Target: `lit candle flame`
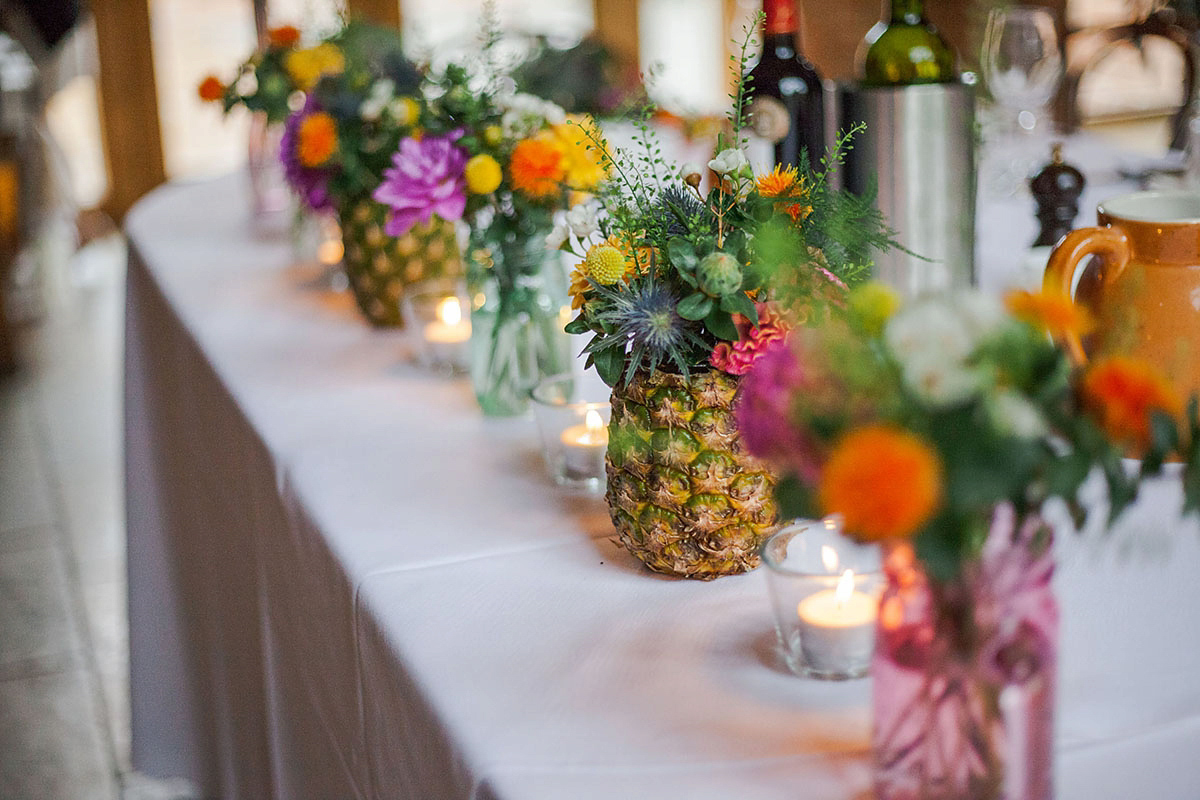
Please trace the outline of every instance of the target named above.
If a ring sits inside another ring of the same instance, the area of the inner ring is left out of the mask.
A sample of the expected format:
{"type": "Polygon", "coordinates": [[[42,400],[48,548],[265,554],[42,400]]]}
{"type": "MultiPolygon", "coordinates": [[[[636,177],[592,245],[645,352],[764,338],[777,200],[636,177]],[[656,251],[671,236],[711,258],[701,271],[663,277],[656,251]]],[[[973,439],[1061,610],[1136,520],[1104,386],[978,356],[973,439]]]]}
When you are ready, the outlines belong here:
{"type": "Polygon", "coordinates": [[[838,571],[839,563],[838,555],[835,549],[828,545],[822,545],[821,550],[821,556],[822,562],[827,573],[834,574],[838,571]]]}
{"type": "Polygon", "coordinates": [[[595,409],[589,409],[586,414],[585,419],[585,427],[589,433],[596,433],[600,431],[604,428],[604,423],[601,417],[595,409]]]}
{"type": "Polygon", "coordinates": [[[854,573],[852,569],[846,569],[842,574],[835,590],[835,598],[838,605],[843,606],[848,602],[854,590],[854,573]]]}
{"type": "Polygon", "coordinates": [[[457,325],[461,322],[462,316],[461,306],[457,297],[448,297],[441,301],[438,306],[438,317],[442,323],[451,326],[457,325]]]}

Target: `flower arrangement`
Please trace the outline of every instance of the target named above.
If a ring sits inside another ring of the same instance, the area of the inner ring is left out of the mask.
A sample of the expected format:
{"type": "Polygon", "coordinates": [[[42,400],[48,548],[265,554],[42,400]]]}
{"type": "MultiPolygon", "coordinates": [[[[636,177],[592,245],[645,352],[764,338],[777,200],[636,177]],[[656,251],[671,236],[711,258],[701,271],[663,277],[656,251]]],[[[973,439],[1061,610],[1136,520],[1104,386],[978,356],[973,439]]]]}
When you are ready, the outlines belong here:
{"type": "Polygon", "coordinates": [[[1041,514],[1048,499],[1060,498],[1082,526],[1087,513],[1077,498],[1082,483],[1096,470],[1107,482],[1111,522],[1134,500],[1143,479],[1160,473],[1168,456],[1180,459],[1186,511],[1200,510],[1200,426],[1195,398],[1185,405],[1163,376],[1142,361],[1115,355],[1084,364],[1054,343],[1069,331],[1081,333],[1092,324],[1088,314],[1061,294],[1017,292],[1002,301],[973,291],[925,297],[902,307],[896,295],[875,283],[852,290],[843,308],[773,344],[745,376],[736,415],[746,446],[784,475],[775,494],[785,517],[839,514],[849,535],[885,545],[888,586],[881,599],[874,664],[876,796],[998,797],[981,787],[1009,787],[1017,797],[1052,797],[1052,740],[1058,611],[1052,588],[1052,532],[1041,514]],[[1140,468],[1130,470],[1121,458],[1129,452],[1141,457],[1140,468]],[[1005,741],[1010,732],[1023,743],[1021,751],[1005,741]]]}
{"type": "Polygon", "coordinates": [[[627,109],[644,102],[645,92],[634,66],[623,62],[607,47],[595,37],[587,37],[569,47],[558,47],[543,36],[538,36],[532,42],[528,53],[511,72],[519,92],[545,98],[555,103],[569,113],[588,114],[597,117],[616,117],[627,109]]]}
{"type": "Polygon", "coordinates": [[[779,498],[786,515],[840,514],[849,533],[869,541],[910,540],[932,578],[949,583],[980,556],[995,507],[1006,503],[1019,513],[1038,509],[1050,497],[1062,498],[1082,521],[1077,490],[1093,468],[1101,469],[1108,486],[1112,520],[1135,498],[1140,481],[1159,472],[1168,455],[1184,459],[1188,509],[1199,509],[1200,443],[1193,412],[1184,426],[1184,404],[1165,379],[1147,364],[1123,356],[1078,365],[1046,335],[1085,330],[1091,323],[1085,312],[1061,295],[1021,292],[1011,294],[1005,303],[973,291],[926,298],[901,308],[895,294],[876,283],[851,292],[843,312],[772,347],[745,379],[738,421],[750,449],[792,477],[780,485],[779,498]],[[1132,475],[1122,466],[1122,456],[1131,450],[1142,458],[1141,469],[1132,475]]]}
{"type": "Polygon", "coordinates": [[[321,74],[336,72],[341,70],[340,54],[331,46],[319,45],[308,48],[300,47],[301,33],[295,26],[283,25],[268,30],[265,44],[240,65],[234,78],[225,84],[215,75],[207,75],[197,87],[197,93],[203,101],[221,104],[226,113],[239,106],[265,114],[270,123],[282,123],[291,112],[296,93],[307,91],[321,74]]]}
{"type": "MultiPolygon", "coordinates": [[[[732,134],[718,136],[716,151],[706,167],[714,177],[706,191],[704,168],[694,165],[680,167],[667,163],[651,126],[652,108],[636,117],[637,137],[631,149],[613,148],[596,135],[588,138],[613,177],[599,194],[599,210],[572,212],[558,227],[549,241],[581,259],[571,278],[572,308],[580,312],[566,329],[576,334],[591,333],[587,361],[610,386],[629,381],[636,372],[665,369],[682,374],[713,366],[734,375],[743,374],[768,345],[805,318],[793,301],[802,299],[805,307],[839,301],[845,290],[868,274],[871,250],[891,243],[872,200],[832,189],[829,178],[857,130],[846,132],[814,172],[807,160],[800,168],[778,166],[769,173],[755,176],[744,152],[743,128],[752,90],[747,81],[739,79],[728,120],[732,134]]],[[[744,69],[752,34],[747,33],[738,64],[744,69]]]]}

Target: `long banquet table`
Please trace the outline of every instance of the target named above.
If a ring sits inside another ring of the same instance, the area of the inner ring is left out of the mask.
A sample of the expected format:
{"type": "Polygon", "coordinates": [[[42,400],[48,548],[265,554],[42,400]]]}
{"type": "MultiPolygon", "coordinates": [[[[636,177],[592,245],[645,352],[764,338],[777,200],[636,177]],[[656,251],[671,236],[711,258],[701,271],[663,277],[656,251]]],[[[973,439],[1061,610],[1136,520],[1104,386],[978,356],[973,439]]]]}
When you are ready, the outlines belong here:
{"type": "MultiPolygon", "coordinates": [[[[703,584],[651,575],[617,547],[602,502],[556,489],[542,466],[531,419],[483,419],[465,382],[432,376],[411,364],[402,334],[369,330],[344,296],[327,290],[314,267],[294,264],[286,242],[251,225],[241,175],[208,182],[168,185],[146,198],[130,213],[126,382],[130,621],[134,767],[152,776],[189,778],[210,798],[561,800],[565,798],[812,799],[869,798],[869,680],[834,683],[797,679],[777,662],[763,575],[754,573],[703,584]]],[[[1179,494],[1166,483],[1154,486],[1103,544],[1095,534],[1062,541],[1057,586],[1063,609],[1057,750],[1057,797],[1071,799],[1200,797],[1200,528],[1178,519],[1179,494]]],[[[1034,224],[1025,199],[981,204],[982,285],[993,289],[1014,282],[1034,224]]],[[[1084,208],[1123,187],[1094,177],[1084,208]]],[[[1101,158],[1084,142],[1068,147],[1067,159],[1101,158]]]]}

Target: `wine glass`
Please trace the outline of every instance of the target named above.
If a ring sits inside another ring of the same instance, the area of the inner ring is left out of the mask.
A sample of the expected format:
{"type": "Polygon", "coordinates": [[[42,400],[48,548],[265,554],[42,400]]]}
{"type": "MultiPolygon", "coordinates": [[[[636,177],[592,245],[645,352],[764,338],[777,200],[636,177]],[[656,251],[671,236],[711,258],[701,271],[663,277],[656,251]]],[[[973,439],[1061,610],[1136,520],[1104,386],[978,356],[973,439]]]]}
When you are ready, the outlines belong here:
{"type": "Polygon", "coordinates": [[[1046,109],[1062,78],[1063,60],[1054,18],[1045,8],[1017,5],[1010,7],[993,9],[989,14],[984,40],[982,68],[987,85],[1003,116],[996,157],[1003,165],[999,179],[1003,194],[1010,194],[1020,188],[1032,167],[1036,166],[1038,153],[1033,136],[1039,128],[1050,128],[1041,121],[1047,118],[1046,109]]]}

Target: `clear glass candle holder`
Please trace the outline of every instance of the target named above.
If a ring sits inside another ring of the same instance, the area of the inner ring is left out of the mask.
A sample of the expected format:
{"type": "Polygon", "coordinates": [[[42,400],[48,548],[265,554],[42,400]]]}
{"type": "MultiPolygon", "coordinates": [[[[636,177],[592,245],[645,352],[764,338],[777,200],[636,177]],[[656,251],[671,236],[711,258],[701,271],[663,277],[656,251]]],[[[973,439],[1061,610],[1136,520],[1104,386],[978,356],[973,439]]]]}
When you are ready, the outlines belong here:
{"type": "Polygon", "coordinates": [[[531,392],[537,424],[542,438],[544,456],[549,470],[557,484],[595,492],[603,491],[605,484],[605,457],[608,440],[608,426],[611,410],[610,402],[579,377],[567,374],[558,374],[542,379],[531,392]]]}
{"type": "Polygon", "coordinates": [[[859,544],[843,536],[837,516],[822,520],[798,520],[780,528],[763,542],[762,553],[775,619],[779,650],[789,669],[798,675],[829,680],[841,680],[862,677],[868,672],[874,648],[878,602],[884,583],[879,547],[859,544]]]}
{"type": "Polygon", "coordinates": [[[418,363],[435,371],[450,374],[466,373],[470,366],[470,342],[471,332],[470,309],[466,287],[462,281],[444,280],[415,281],[407,286],[402,301],[402,311],[418,363]]]}

